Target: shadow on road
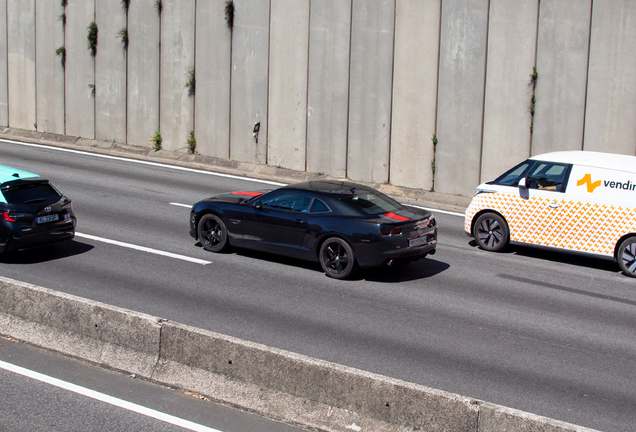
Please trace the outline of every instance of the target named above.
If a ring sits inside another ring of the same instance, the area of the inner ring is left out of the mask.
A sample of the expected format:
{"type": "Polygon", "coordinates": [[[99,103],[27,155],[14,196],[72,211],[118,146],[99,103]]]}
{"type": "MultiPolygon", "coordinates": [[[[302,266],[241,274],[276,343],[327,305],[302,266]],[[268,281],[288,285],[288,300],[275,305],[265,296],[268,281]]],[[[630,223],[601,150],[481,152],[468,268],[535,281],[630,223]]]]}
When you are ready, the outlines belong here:
{"type": "Polygon", "coordinates": [[[0,255],[0,263],[5,264],[34,264],[57,260],[82,254],[92,250],[94,246],[74,240],[66,242],[48,246],[22,251],[13,252],[0,255]]]}

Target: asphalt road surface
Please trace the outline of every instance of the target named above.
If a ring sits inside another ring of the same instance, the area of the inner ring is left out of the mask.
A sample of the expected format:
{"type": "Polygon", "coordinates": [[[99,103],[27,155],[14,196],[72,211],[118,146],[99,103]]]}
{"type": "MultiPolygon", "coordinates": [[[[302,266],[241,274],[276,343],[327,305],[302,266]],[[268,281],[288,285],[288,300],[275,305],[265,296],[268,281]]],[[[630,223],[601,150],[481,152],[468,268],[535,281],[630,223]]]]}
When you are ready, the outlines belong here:
{"type": "Polygon", "coordinates": [[[209,254],[188,235],[189,206],[200,199],[230,190],[264,190],[275,186],[248,180],[53,149],[0,142],[1,163],[46,176],[72,199],[79,225],[75,242],[0,258],[0,275],[298,353],[605,431],[633,431],[636,419],[636,281],[620,274],[616,263],[519,247],[498,254],[481,251],[463,232],[463,217],[437,212],[439,237],[438,254],[398,269],[384,268],[360,272],[354,280],[340,281],[327,278],[316,264],[239,250],[224,254],[209,254]]]}

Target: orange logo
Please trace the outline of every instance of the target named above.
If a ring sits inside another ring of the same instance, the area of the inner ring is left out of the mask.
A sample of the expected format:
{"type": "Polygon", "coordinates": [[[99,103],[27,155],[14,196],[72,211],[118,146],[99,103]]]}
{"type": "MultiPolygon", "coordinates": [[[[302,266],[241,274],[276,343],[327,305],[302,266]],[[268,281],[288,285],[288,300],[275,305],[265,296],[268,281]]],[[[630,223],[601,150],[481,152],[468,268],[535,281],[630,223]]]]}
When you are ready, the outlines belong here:
{"type": "Polygon", "coordinates": [[[577,186],[582,186],[580,185],[586,184],[587,186],[587,191],[590,193],[594,192],[595,188],[599,187],[601,184],[601,180],[595,181],[597,182],[592,182],[591,175],[589,174],[585,174],[581,179],[577,181],[577,186]]]}

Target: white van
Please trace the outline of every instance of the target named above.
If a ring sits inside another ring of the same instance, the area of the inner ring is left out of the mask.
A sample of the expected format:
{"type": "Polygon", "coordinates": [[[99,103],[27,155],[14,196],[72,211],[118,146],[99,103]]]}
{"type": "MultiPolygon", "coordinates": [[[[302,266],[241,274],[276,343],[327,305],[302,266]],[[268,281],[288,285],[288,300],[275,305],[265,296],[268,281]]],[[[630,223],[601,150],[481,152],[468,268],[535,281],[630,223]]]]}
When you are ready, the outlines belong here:
{"type": "Polygon", "coordinates": [[[514,167],[493,181],[479,185],[470,205],[465,212],[465,232],[475,238],[480,248],[491,251],[500,251],[509,243],[532,245],[599,256],[616,260],[625,275],[636,277],[636,157],[632,156],[582,151],[563,151],[534,156],[514,167]]]}

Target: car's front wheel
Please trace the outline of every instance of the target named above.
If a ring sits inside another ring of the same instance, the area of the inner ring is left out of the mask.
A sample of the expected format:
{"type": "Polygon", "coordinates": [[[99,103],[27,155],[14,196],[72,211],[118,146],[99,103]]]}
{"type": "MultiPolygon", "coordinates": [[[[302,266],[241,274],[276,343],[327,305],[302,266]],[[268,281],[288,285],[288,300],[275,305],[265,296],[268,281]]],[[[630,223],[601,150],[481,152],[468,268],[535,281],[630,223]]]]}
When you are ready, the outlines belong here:
{"type": "Polygon", "coordinates": [[[198,224],[198,236],[201,243],[206,250],[213,252],[220,252],[226,249],[228,245],[227,232],[225,224],[218,216],[211,214],[207,214],[202,216],[198,224]]]}
{"type": "Polygon", "coordinates": [[[474,237],[480,248],[489,251],[500,251],[505,248],[509,241],[509,229],[505,220],[499,215],[495,213],[489,212],[479,216],[475,223],[474,230],[474,237]]]}
{"type": "Polygon", "coordinates": [[[617,259],[619,266],[625,275],[632,277],[636,277],[636,237],[629,237],[620,244],[617,255],[617,259]]]}
{"type": "Polygon", "coordinates": [[[338,279],[342,279],[346,278],[354,273],[356,269],[355,255],[351,246],[345,240],[335,237],[333,237],[326,240],[322,245],[319,254],[320,263],[327,276],[338,279]]]}

